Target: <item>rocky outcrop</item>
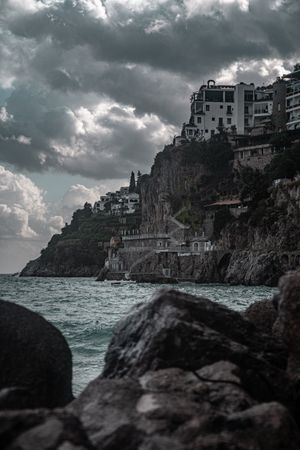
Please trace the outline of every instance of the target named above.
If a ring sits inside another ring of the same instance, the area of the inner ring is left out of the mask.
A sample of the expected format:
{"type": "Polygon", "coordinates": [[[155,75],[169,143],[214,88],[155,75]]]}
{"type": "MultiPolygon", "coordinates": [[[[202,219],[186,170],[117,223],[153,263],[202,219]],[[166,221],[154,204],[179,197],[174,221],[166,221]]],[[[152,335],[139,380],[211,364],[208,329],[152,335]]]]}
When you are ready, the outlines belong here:
{"type": "Polygon", "coordinates": [[[146,282],[149,280],[150,276],[158,280],[163,277],[163,270],[166,268],[170,269],[171,277],[179,281],[194,281],[200,283],[220,283],[254,285],[261,285],[276,286],[280,277],[288,270],[294,268],[293,258],[286,261],[282,258],[289,258],[289,254],[285,254],[274,252],[263,253],[247,251],[229,251],[221,250],[219,251],[213,251],[200,254],[181,254],[176,252],[156,253],[153,252],[148,258],[135,266],[134,271],[131,275],[133,279],[146,282]]]}
{"type": "Polygon", "coordinates": [[[244,317],[255,325],[258,329],[264,333],[272,334],[275,321],[277,320],[278,314],[273,302],[272,299],[266,299],[255,302],[248,307],[244,313],[244,317]]]}
{"type": "Polygon", "coordinates": [[[98,248],[98,242],[93,240],[67,239],[52,243],[50,242],[46,250],[43,250],[41,256],[35,260],[29,262],[21,272],[19,276],[59,277],[89,277],[96,276],[104,263],[107,253],[98,248]]]}
{"type": "Polygon", "coordinates": [[[278,322],[279,320],[281,334],[288,346],[289,353],[288,364],[288,372],[290,377],[294,379],[299,383],[300,379],[300,335],[299,331],[300,327],[300,271],[288,274],[281,279],[279,285],[280,291],[278,305],[278,322]]]}
{"type": "MultiPolygon", "coordinates": [[[[204,298],[198,298],[172,290],[162,290],[150,302],[134,307],[130,315],[118,323],[106,355],[104,372],[97,379],[90,383],[78,398],[62,410],[31,410],[0,413],[0,447],[4,450],[110,450],[215,450],[219,449],[244,450],[300,450],[299,418],[297,407],[297,387],[286,371],[288,356],[287,348],[281,341],[263,333],[240,314],[204,298]]],[[[285,280],[281,286],[280,308],[285,311],[282,305],[292,297],[285,280]]],[[[298,295],[300,283],[299,274],[292,284],[298,295]]],[[[284,312],[284,322],[289,316],[284,312]]]]}
{"type": "MultiPolygon", "coordinates": [[[[157,232],[161,231],[165,232],[165,228],[168,217],[177,213],[183,205],[185,199],[189,198],[191,193],[195,193],[201,190],[203,198],[205,197],[207,188],[207,180],[211,175],[210,171],[201,163],[200,159],[195,157],[199,151],[195,144],[188,144],[181,147],[166,146],[164,150],[157,154],[150,176],[143,176],[140,183],[141,194],[142,216],[142,227],[143,231],[157,232]]],[[[209,191],[216,192],[217,186],[209,185],[209,191]]]]}
{"type": "Polygon", "coordinates": [[[72,355],[67,343],[61,333],[53,326],[39,315],[11,302],[0,301],[0,408],[5,409],[37,407],[52,407],[63,406],[72,400],[72,355]]]}

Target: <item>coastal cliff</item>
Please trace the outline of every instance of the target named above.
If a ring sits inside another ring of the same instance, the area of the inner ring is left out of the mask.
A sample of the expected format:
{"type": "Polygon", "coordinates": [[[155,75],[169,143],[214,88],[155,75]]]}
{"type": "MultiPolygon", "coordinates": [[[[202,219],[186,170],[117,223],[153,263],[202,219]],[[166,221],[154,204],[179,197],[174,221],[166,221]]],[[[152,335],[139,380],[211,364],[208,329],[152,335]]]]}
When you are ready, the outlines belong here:
{"type": "Polygon", "coordinates": [[[245,168],[240,174],[231,168],[229,160],[222,170],[212,172],[200,151],[195,146],[181,146],[173,150],[167,149],[158,156],[152,168],[151,175],[142,180],[141,190],[142,194],[143,230],[161,230],[168,216],[174,214],[197,234],[205,233],[214,243],[214,251],[200,254],[181,254],[170,250],[166,254],[154,252],[134,267],[134,278],[138,281],[161,278],[166,267],[172,278],[200,282],[222,282],[234,284],[268,285],[275,286],[280,278],[286,271],[294,269],[300,265],[300,180],[281,180],[276,185],[272,181],[274,175],[269,167],[264,173],[245,168]],[[219,207],[212,210],[207,205],[214,205],[216,199],[240,198],[243,208],[234,210],[226,207],[226,200],[219,202],[219,207]],[[174,160],[170,159],[170,151],[175,151],[174,160]]]}

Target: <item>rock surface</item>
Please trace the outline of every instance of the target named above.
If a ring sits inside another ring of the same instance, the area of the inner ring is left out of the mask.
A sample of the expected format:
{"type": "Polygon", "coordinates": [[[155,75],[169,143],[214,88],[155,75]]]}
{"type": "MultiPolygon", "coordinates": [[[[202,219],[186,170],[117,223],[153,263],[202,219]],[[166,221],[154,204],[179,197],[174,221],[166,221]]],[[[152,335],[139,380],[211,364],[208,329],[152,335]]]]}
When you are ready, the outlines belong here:
{"type": "MultiPolygon", "coordinates": [[[[101,376],[89,384],[79,397],[61,410],[29,410],[0,413],[0,448],[4,450],[223,450],[300,450],[299,417],[297,413],[297,389],[286,373],[288,355],[286,347],[278,340],[262,332],[240,314],[204,298],[198,298],[172,290],[162,290],[148,303],[136,306],[128,317],[121,321],[117,326],[106,356],[105,368],[101,376]]],[[[281,303],[288,295],[283,280],[281,303]]],[[[293,285],[300,287],[300,280],[298,276],[293,285]]]]}
{"type": "Polygon", "coordinates": [[[272,334],[274,324],[277,319],[278,315],[277,311],[272,300],[273,299],[264,299],[266,300],[261,300],[254,303],[249,306],[244,313],[244,317],[254,324],[259,330],[265,333],[272,334]]]}
{"type": "Polygon", "coordinates": [[[280,325],[282,336],[287,343],[289,352],[288,363],[288,370],[289,376],[299,382],[300,382],[300,305],[300,271],[289,273],[281,278],[279,285],[280,291],[278,305],[278,320],[280,325]]]}
{"type": "Polygon", "coordinates": [[[39,315],[25,308],[10,302],[0,300],[0,409],[10,408],[51,407],[63,406],[72,400],[72,355],[67,343],[61,333],[52,325],[39,315]]]}

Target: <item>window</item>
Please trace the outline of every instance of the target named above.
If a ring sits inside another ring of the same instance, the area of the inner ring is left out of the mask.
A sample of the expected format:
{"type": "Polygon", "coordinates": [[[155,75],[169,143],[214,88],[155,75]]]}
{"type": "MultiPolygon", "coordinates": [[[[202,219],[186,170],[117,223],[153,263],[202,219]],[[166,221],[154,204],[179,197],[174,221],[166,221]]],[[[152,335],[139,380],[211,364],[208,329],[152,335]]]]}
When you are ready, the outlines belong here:
{"type": "Polygon", "coordinates": [[[206,105],[206,111],[210,111],[210,105],[206,105]]]}
{"type": "Polygon", "coordinates": [[[193,130],[189,129],[188,132],[189,135],[192,135],[193,134],[193,130]]]}
{"type": "Polygon", "coordinates": [[[211,130],[211,136],[214,136],[215,134],[215,130],[211,130]]]}
{"type": "Polygon", "coordinates": [[[223,105],[220,105],[220,109],[223,109],[223,105]]]}
{"type": "Polygon", "coordinates": [[[219,118],[218,125],[220,127],[224,126],[223,125],[223,118],[219,118]]]}
{"type": "Polygon", "coordinates": [[[212,121],[215,121],[215,117],[212,117],[212,121]]]}
{"type": "Polygon", "coordinates": [[[234,91],[225,91],[225,102],[229,103],[233,103],[234,101],[234,91]]]}
{"type": "Polygon", "coordinates": [[[244,100],[248,102],[254,101],[253,100],[253,91],[247,90],[245,90],[244,93],[244,100]]]}
{"type": "Polygon", "coordinates": [[[201,123],[201,117],[197,117],[197,123],[201,123]]]}
{"type": "Polygon", "coordinates": [[[244,113],[247,114],[249,114],[249,106],[245,105],[244,109],[244,113]]]}
{"type": "Polygon", "coordinates": [[[206,128],[205,133],[208,133],[208,129],[207,130],[206,128]]]}
{"type": "Polygon", "coordinates": [[[249,126],[249,119],[247,118],[245,118],[244,124],[246,127],[249,126]]]}
{"type": "Polygon", "coordinates": [[[226,113],[228,114],[232,114],[232,108],[230,104],[229,106],[228,104],[226,113]]]}
{"type": "Polygon", "coordinates": [[[232,124],[232,119],[231,118],[227,118],[227,124],[230,125],[232,124]]]}
{"type": "Polygon", "coordinates": [[[205,93],[205,100],[209,102],[223,102],[223,91],[221,90],[207,90],[205,93]]]}

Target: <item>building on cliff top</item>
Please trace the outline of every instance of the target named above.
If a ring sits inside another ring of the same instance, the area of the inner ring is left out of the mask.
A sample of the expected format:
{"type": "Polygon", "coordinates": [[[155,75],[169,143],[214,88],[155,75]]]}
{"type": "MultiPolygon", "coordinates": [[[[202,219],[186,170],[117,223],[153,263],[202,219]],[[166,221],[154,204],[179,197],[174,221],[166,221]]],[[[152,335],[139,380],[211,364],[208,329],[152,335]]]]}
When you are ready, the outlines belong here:
{"type": "Polygon", "coordinates": [[[291,73],[284,75],[283,79],[287,80],[286,101],[287,123],[287,129],[290,130],[300,129],[300,62],[294,66],[294,70],[291,73]]]}
{"type": "Polygon", "coordinates": [[[226,85],[216,84],[215,80],[210,80],[191,96],[191,113],[189,122],[183,124],[181,135],[174,137],[173,145],[178,146],[193,140],[199,141],[207,140],[222,130],[232,135],[256,135],[269,134],[286,130],[294,130],[300,128],[300,64],[296,64],[292,72],[278,79],[270,86],[255,87],[253,83],[247,84],[242,82],[235,85],[226,85]]]}

